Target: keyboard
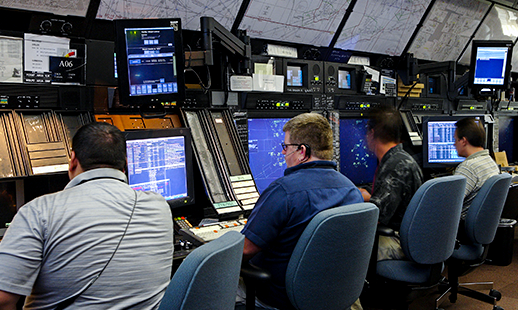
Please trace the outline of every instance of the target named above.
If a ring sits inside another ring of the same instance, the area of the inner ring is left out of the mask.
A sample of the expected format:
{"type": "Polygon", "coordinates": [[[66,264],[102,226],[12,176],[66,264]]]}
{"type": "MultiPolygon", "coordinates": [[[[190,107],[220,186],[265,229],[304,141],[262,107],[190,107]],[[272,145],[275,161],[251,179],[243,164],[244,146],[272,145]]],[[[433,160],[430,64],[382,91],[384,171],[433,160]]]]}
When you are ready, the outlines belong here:
{"type": "Polygon", "coordinates": [[[180,233],[186,240],[191,242],[196,245],[200,245],[209,242],[218,238],[227,232],[232,231],[236,231],[241,232],[241,231],[246,223],[247,219],[241,219],[237,220],[220,222],[214,224],[181,229],[180,233]]]}

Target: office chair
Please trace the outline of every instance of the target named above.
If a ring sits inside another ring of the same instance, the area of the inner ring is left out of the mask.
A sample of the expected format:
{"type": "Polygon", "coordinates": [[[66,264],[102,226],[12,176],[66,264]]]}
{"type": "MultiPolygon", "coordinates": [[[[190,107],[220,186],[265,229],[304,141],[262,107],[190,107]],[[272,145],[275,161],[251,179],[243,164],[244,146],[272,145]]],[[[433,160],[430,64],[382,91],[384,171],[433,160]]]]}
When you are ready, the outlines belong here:
{"type": "MultiPolygon", "coordinates": [[[[406,258],[377,261],[377,242],[373,253],[367,282],[361,297],[362,304],[388,309],[407,309],[411,302],[439,284],[445,261],[450,257],[453,252],[459,224],[466,181],[463,176],[447,176],[427,181],[416,191],[409,204],[403,218],[399,232],[401,245],[406,258]]],[[[383,230],[379,229],[379,233],[383,230]]]]}
{"type": "Polygon", "coordinates": [[[437,308],[449,292],[450,302],[455,303],[457,299],[457,295],[461,294],[493,305],[494,309],[502,309],[495,304],[501,297],[500,293],[493,289],[493,282],[463,284],[459,282],[459,277],[472,271],[477,267],[484,264],[490,244],[493,240],[500,221],[500,218],[509,188],[511,177],[508,173],[503,173],[490,178],[485,182],[472,202],[470,207],[466,215],[464,229],[467,240],[462,240],[460,245],[453,253],[451,257],[447,262],[448,270],[448,282],[445,290],[442,286],[444,292],[436,301],[437,308]],[[484,294],[473,289],[485,289],[489,290],[489,294],[484,294]]]}
{"type": "Polygon", "coordinates": [[[244,236],[239,232],[231,231],[212,241],[197,248],[187,256],[178,268],[168,286],[158,310],[201,310],[205,309],[216,310],[227,310],[234,309],[236,293],[238,286],[244,243],[244,236]]]}
{"type": "MultiPolygon", "coordinates": [[[[375,205],[370,203],[358,203],[324,210],[317,214],[310,222],[299,239],[288,264],[286,276],[286,286],[289,299],[294,308],[299,310],[330,309],[347,309],[358,299],[363,286],[374,241],[379,211],[375,205]]],[[[247,300],[246,309],[255,309],[255,294],[249,294],[249,284],[252,280],[246,272],[242,273],[247,285],[247,300]]]]}

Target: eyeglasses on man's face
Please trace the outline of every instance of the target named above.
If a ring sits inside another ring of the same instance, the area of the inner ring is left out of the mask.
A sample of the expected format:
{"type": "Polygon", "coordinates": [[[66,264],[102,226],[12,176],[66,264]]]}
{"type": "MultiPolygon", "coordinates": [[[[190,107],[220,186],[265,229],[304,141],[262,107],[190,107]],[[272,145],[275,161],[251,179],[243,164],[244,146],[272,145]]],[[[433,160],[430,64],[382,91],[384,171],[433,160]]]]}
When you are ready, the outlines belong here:
{"type": "Polygon", "coordinates": [[[283,142],[282,141],[281,146],[283,151],[286,151],[289,145],[290,146],[295,146],[299,147],[301,145],[299,144],[286,144],[283,142]]]}

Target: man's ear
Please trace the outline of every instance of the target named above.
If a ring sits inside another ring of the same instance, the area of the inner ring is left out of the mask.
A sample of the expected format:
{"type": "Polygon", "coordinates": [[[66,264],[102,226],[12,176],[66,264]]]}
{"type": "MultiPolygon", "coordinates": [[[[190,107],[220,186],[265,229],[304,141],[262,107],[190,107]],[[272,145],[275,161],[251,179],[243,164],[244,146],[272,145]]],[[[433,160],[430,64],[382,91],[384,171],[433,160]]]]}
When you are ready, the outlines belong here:
{"type": "Polygon", "coordinates": [[[71,152],[71,157],[69,163],[69,168],[68,170],[69,178],[72,179],[77,175],[77,171],[79,166],[79,162],[76,156],[74,151],[71,152]]]}

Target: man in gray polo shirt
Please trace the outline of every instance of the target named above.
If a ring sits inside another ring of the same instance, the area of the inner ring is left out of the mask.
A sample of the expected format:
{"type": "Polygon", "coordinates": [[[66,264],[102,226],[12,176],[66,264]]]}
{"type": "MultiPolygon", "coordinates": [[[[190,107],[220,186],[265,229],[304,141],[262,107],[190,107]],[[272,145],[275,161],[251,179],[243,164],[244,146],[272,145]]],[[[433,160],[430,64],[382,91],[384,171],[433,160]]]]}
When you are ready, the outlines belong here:
{"type": "Polygon", "coordinates": [[[71,308],[98,309],[154,309],[158,307],[170,279],[173,249],[173,226],[170,208],[164,198],[154,192],[138,192],[131,189],[123,172],[126,165],[126,147],[124,135],[114,126],[104,123],[92,123],[81,127],[73,138],[69,174],[71,180],[63,191],[39,197],[23,206],[18,212],[0,244],[0,309],[13,309],[20,296],[27,296],[24,309],[60,309],[71,303],[71,308]]]}
{"type": "Polygon", "coordinates": [[[500,173],[498,166],[490,156],[488,150],[484,148],[486,136],[483,126],[473,118],[464,118],[456,122],[456,129],[454,135],[455,141],[455,145],[458,155],[466,158],[463,162],[458,165],[455,171],[455,175],[462,175],[466,177],[467,181],[461,217],[464,219],[471,204],[471,203],[486,180],[492,176],[500,173]]]}

